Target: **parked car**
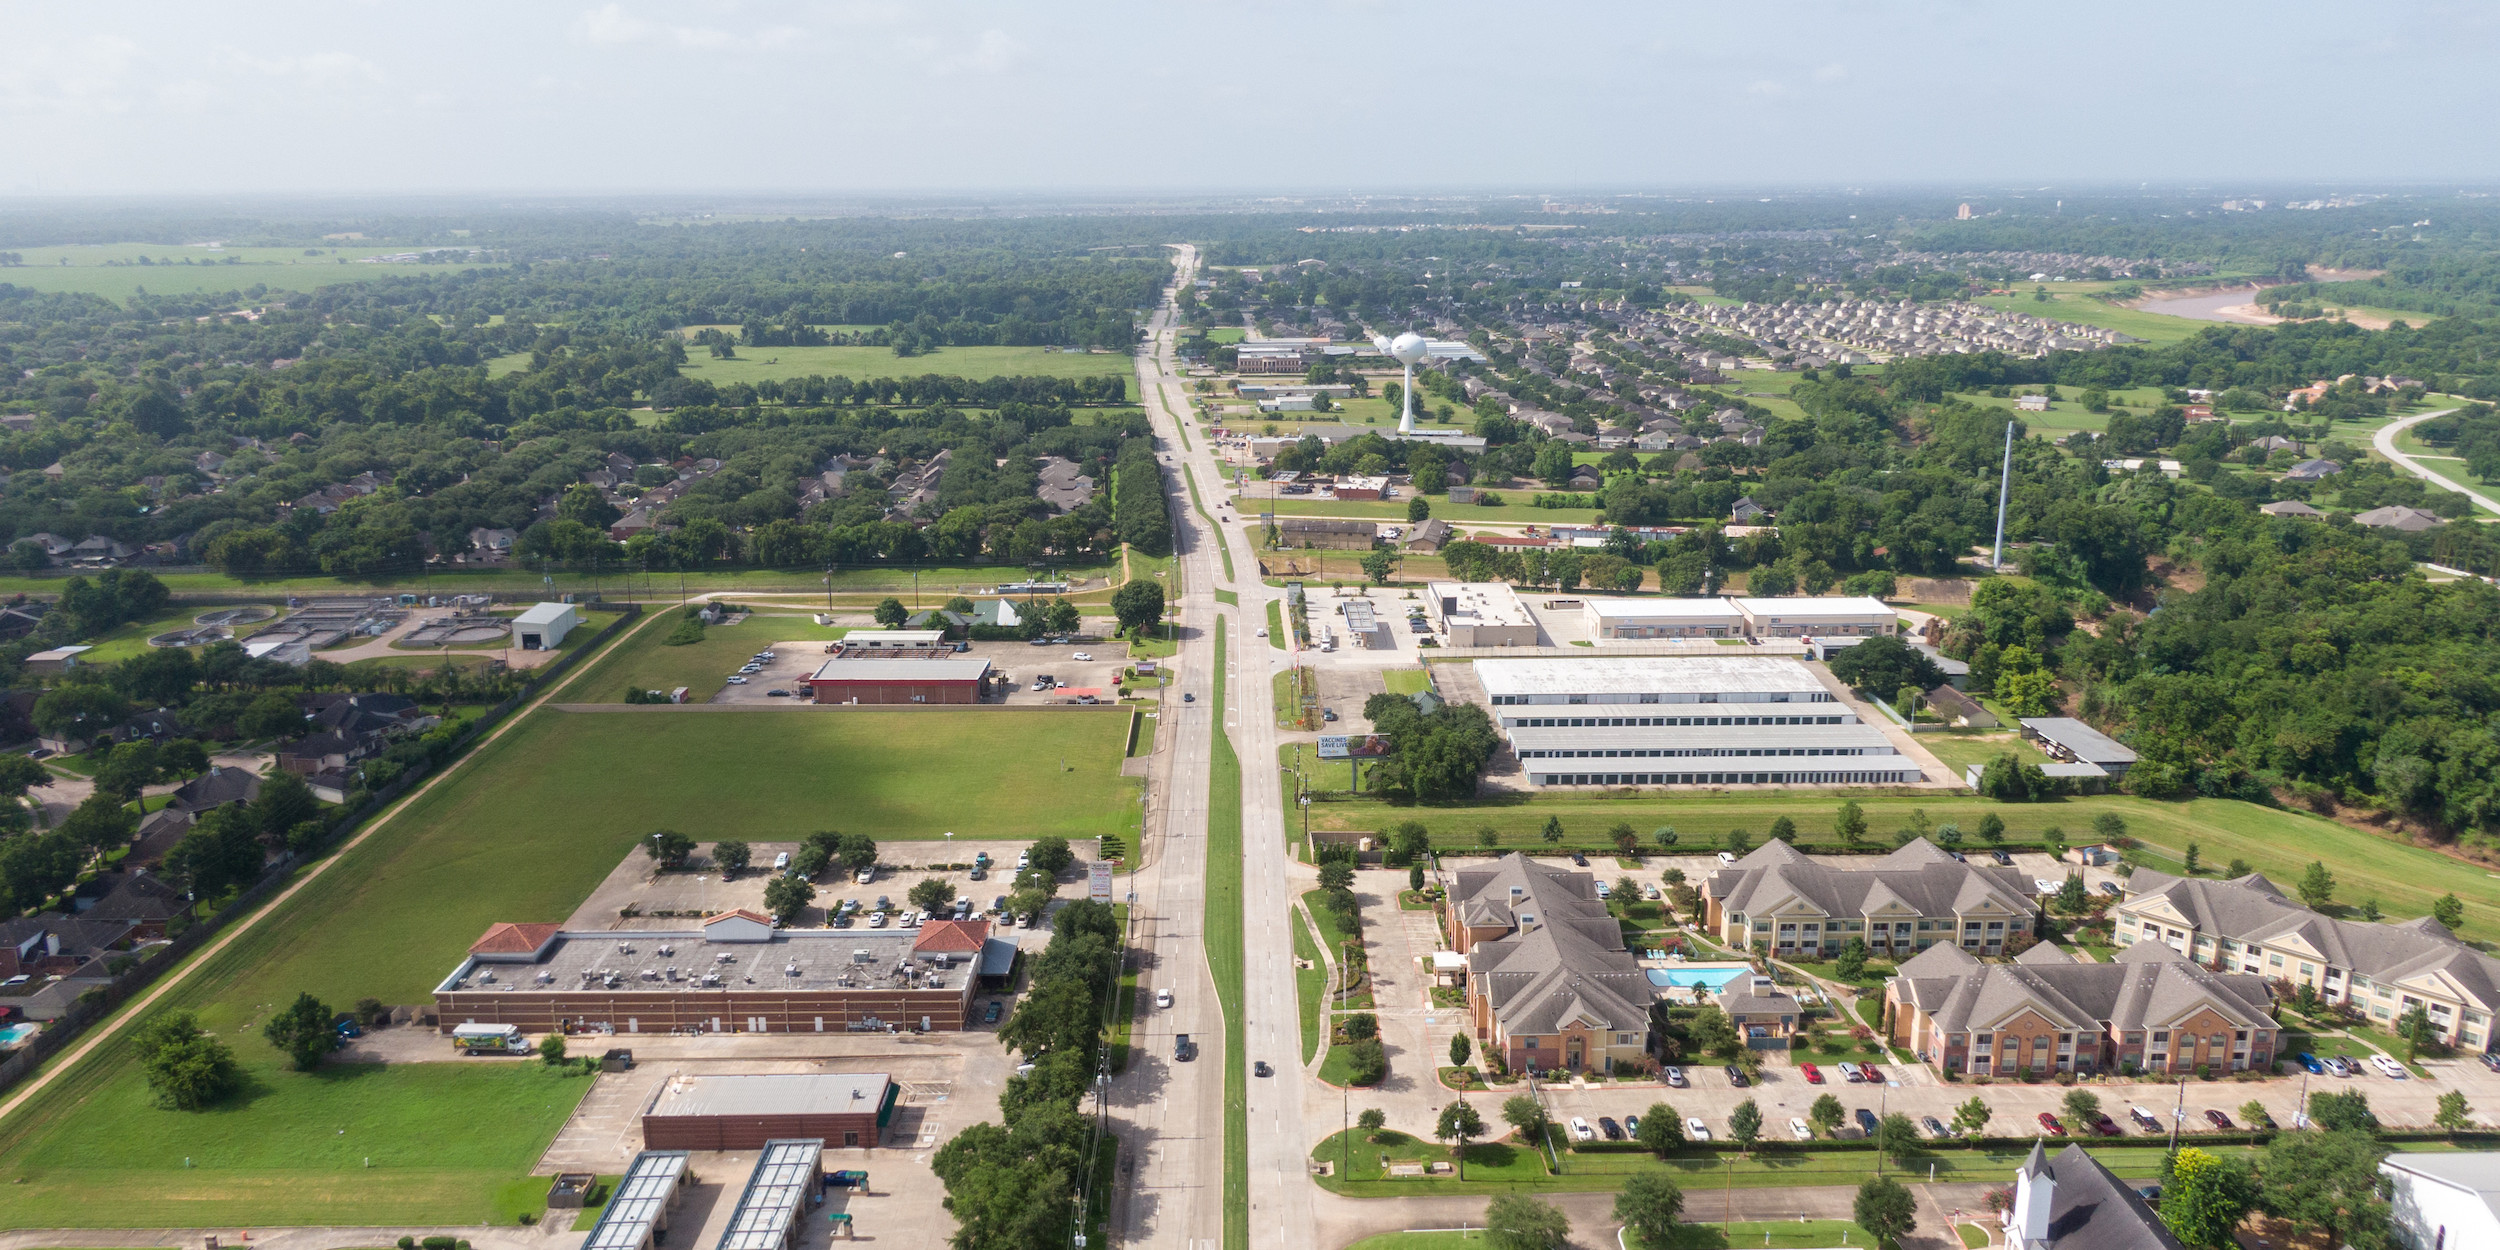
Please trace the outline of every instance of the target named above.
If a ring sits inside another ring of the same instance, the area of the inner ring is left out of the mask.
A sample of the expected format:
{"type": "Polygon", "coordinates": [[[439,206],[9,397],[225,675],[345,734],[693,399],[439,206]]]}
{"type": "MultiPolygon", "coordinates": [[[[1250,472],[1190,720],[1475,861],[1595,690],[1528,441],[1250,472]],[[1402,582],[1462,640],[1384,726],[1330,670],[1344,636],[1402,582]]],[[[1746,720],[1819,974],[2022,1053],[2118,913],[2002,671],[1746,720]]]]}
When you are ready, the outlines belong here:
{"type": "Polygon", "coordinates": [[[2161,1121],[2146,1109],[2138,1105],[2131,1105],[2128,1110],[2129,1118],[2147,1132],[2160,1133],[2163,1129],[2161,1121]]]}
{"type": "Polygon", "coordinates": [[[2042,895],[2051,895],[2057,893],[2060,889],[2063,883],[2045,878],[2035,878],[2035,890],[2042,895]]]}
{"type": "Polygon", "coordinates": [[[1678,1066],[1664,1066],[1662,1071],[1666,1084],[1672,1087],[1681,1088],[1686,1086],[1686,1080],[1683,1070],[1678,1066]]]}
{"type": "Polygon", "coordinates": [[[1957,863],[1967,863],[1967,858],[1962,852],[1949,850],[1945,853],[1957,863]]]}
{"type": "Polygon", "coordinates": [[[1878,1119],[1873,1111],[1863,1108],[1856,1108],[1853,1113],[1853,1118],[1862,1132],[1871,1137],[1877,1130],[1879,1123],[1878,1119]]]}
{"type": "Polygon", "coordinates": [[[1599,1128],[1605,1139],[1609,1141],[1619,1141],[1624,1139],[1624,1133],[1620,1124],[1611,1117],[1601,1116],[1598,1121],[1599,1128]]]}
{"type": "Polygon", "coordinates": [[[1071,658],[1076,661],[1083,662],[1092,662],[1093,656],[1088,652],[1080,652],[1073,653],[1071,658]]]}
{"type": "Polygon", "coordinates": [[[2117,1123],[2106,1113],[2101,1113],[2096,1118],[2092,1127],[2096,1134],[2106,1137],[2116,1137],[2123,1136],[2123,1131],[2117,1123]]]}
{"type": "Polygon", "coordinates": [[[768,697],[783,698],[792,697],[792,691],[781,689],[774,689],[766,692],[768,697]]]}
{"type": "Polygon", "coordinates": [[[2206,1109],[2203,1114],[2208,1123],[2218,1130],[2229,1131],[2234,1128],[2232,1121],[2225,1113],[2217,1109],[2206,1109]]]}
{"type": "Polygon", "coordinates": [[[1712,1135],[1704,1121],[1697,1117],[1689,1117],[1686,1121],[1686,1136],[1689,1141],[1704,1142],[1712,1140],[1712,1135]]]}
{"type": "Polygon", "coordinates": [[[1588,861],[1585,855],[1576,851],[1571,853],[1569,857],[1576,866],[1584,867],[1588,866],[1588,861]]]}
{"type": "Polygon", "coordinates": [[[2305,1070],[2312,1074],[2325,1074],[2327,1070],[2323,1062],[2316,1056],[2309,1052],[2299,1052],[2295,1057],[2305,1070]]]}
{"type": "Polygon", "coordinates": [[[1949,1136],[1949,1128],[1934,1116],[1926,1116],[1921,1118],[1920,1123],[1921,1128],[1929,1137],[1940,1139],[1949,1136]]]}
{"type": "Polygon", "coordinates": [[[1791,1132],[1795,1139],[1801,1141],[1811,1141],[1814,1135],[1811,1126],[1801,1117],[1792,1117],[1788,1123],[1791,1132]]]}
{"type": "Polygon", "coordinates": [[[1749,1086],[1750,1080],[1741,1068],[1734,1064],[1727,1064],[1724,1070],[1732,1087],[1744,1088],[1749,1086]]]}
{"type": "Polygon", "coordinates": [[[2115,881],[2104,881],[2099,883],[2098,889],[2104,893],[2116,897],[2122,893],[2122,889],[2115,881]]]}
{"type": "Polygon", "coordinates": [[[1640,1124],[1640,1117],[1636,1115],[1627,1115],[1624,1119],[1624,1127],[1627,1137],[1637,1137],[1640,1124]]]}
{"type": "Polygon", "coordinates": [[[2042,1130],[2048,1134],[2062,1137],[2067,1135],[2067,1131],[2055,1115],[2047,1112],[2038,1113],[2037,1120],[2042,1130]]]}
{"type": "Polygon", "coordinates": [[[1737,861],[1737,857],[1729,851],[1721,851],[1717,853],[1717,860],[1724,866],[1733,866],[1737,861]]]}
{"type": "Polygon", "coordinates": [[[1838,1065],[1838,1069],[1845,1081],[1849,1083],[1861,1083],[1865,1081],[1866,1077],[1862,1069],[1856,1064],[1852,1062],[1843,1062],[1838,1065]]]}
{"type": "Polygon", "coordinates": [[[1819,1069],[1813,1063],[1801,1063],[1799,1067],[1800,1072],[1805,1080],[1810,1084],[1824,1084],[1824,1078],[1819,1069]]]}
{"type": "Polygon", "coordinates": [[[2402,1064],[2383,1054],[2371,1056],[2370,1061],[2380,1072],[2391,1079],[2400,1080],[2407,1079],[2410,1073],[2402,1064]]]}
{"type": "Polygon", "coordinates": [[[991,1000],[985,1007],[982,1019],[984,1024],[994,1024],[998,1022],[1003,1012],[1003,1006],[1000,1000],[991,1000]]]}
{"type": "Polygon", "coordinates": [[[790,852],[777,853],[772,865],[773,870],[777,872],[786,872],[790,865],[791,857],[790,852]]]}
{"type": "Polygon", "coordinates": [[[749,683],[749,678],[742,674],[734,674],[726,677],[726,684],[733,685],[743,685],[749,683]]]}
{"type": "Polygon", "coordinates": [[[1653,883],[1644,888],[1644,897],[1649,900],[1659,900],[1662,896],[1661,886],[1653,883]]]}
{"type": "Polygon", "coordinates": [[[1595,882],[1595,894],[1602,900],[1611,898],[1611,886],[1605,881],[1601,879],[1595,882]]]}
{"type": "Polygon", "coordinates": [[[1594,1140],[1595,1134],[1587,1121],[1583,1117],[1575,1116],[1569,1120],[1569,1128],[1575,1139],[1582,1141],[1594,1140]]]}
{"type": "Polygon", "coordinates": [[[2149,1206],[2157,1208],[2161,1203],[2163,1192],[2163,1187],[2159,1185],[2146,1185],[2138,1187],[2134,1190],[2135,1194],[2149,1206]]]}
{"type": "Polygon", "coordinates": [[[1334,722],[1339,719],[1336,713],[1331,709],[1323,709],[1322,718],[1324,722],[1334,722]]]}
{"type": "Polygon", "coordinates": [[[2329,1056],[2323,1058],[2322,1062],[2328,1074],[2340,1077],[2348,1077],[2355,1074],[2355,1069],[2351,1062],[2341,1057],[2329,1056]]]}
{"type": "Polygon", "coordinates": [[[2011,856],[2005,850],[1997,849],[1989,852],[1994,862],[2002,866],[2010,866],[2012,862],[2011,856]]]}
{"type": "Polygon", "coordinates": [[[2478,1057],[2487,1068],[2496,1072],[2500,1072],[2500,1053],[2490,1052],[2485,1052],[2478,1057]]]}

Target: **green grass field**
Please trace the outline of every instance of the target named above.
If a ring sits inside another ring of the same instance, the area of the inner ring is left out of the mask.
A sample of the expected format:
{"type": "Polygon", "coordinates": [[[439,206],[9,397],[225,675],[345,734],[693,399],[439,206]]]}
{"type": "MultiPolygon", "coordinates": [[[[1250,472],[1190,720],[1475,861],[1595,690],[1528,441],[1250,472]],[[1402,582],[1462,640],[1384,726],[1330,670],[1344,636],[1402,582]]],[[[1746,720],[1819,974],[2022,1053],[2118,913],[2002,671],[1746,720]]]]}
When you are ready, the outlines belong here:
{"type": "Polygon", "coordinates": [[[219,250],[175,245],[122,243],[8,249],[20,252],[26,263],[0,270],[0,282],[39,291],[91,293],[119,302],[143,290],[159,294],[223,293],[263,285],[274,291],[309,292],[328,285],[393,277],[454,274],[468,269],[497,268],[463,263],[429,264],[362,264],[360,257],[393,254],[416,249],[366,244],[320,248],[317,256],[307,256],[304,248],[226,247],[219,250]],[[143,266],[136,263],[143,254],[153,263],[143,266]]]}
{"type": "MultiPolygon", "coordinates": [[[[680,686],[689,687],[689,702],[703,702],[724,688],[724,681],[755,653],[780,642],[818,644],[844,636],[848,628],[817,626],[809,615],[779,612],[754,614],[737,623],[707,627],[702,641],[680,646],[660,645],[675,624],[672,620],[650,621],[571,680],[562,693],[563,702],[621,703],[628,687],[666,692],[680,686]]],[[[666,608],[659,614],[674,617],[676,609],[666,608]]]]}
{"type": "MultiPolygon", "coordinates": [[[[215,609],[195,604],[178,606],[153,620],[128,624],[99,636],[90,642],[94,649],[81,657],[83,662],[99,664],[116,663],[135,658],[153,649],[145,640],[156,634],[192,627],[197,616],[215,609]]],[[[234,627],[233,632],[238,639],[247,637],[273,623],[284,614],[283,601],[269,605],[278,609],[277,615],[266,620],[234,627]]],[[[195,654],[201,648],[192,648],[195,654]]]]}
{"type": "MultiPolygon", "coordinates": [[[[824,594],[826,590],[824,571],[751,569],[686,574],[662,573],[621,575],[617,570],[543,573],[532,569],[479,569],[415,571],[364,578],[316,576],[246,579],[211,571],[151,572],[176,595],[261,596],[367,594],[386,590],[437,595],[470,592],[547,595],[570,593],[652,601],[715,592],[824,594]]],[[[918,568],[868,566],[837,570],[831,590],[837,594],[904,593],[917,588],[925,606],[936,606],[951,594],[990,594],[1000,583],[1023,580],[1026,570],[1012,566],[935,566],[918,568]]],[[[64,576],[0,575],[0,596],[19,593],[50,599],[61,594],[64,576]]],[[[1050,572],[1069,580],[1116,577],[1117,564],[1060,566],[1050,572]]]]}
{"type": "Polygon", "coordinates": [[[1989,307],[2051,319],[2103,327],[2159,345],[2182,341],[2217,323],[2125,308],[2090,297],[2092,293],[2116,285],[2108,283],[2064,283],[2049,287],[2050,301],[2036,302],[2030,290],[2031,284],[2025,283],[2017,296],[1982,296],[1973,302],[1989,307]]]}
{"type": "Polygon", "coordinates": [[[1071,378],[1132,375],[1136,367],[1134,357],[1126,352],[1061,352],[1042,347],[942,347],[918,356],[903,357],[883,347],[777,347],[739,348],[737,358],[719,361],[700,350],[691,350],[680,374],[721,385],[816,375],[854,378],[915,377],[932,374],[982,379],[998,376],[1033,376],[1071,378]]]}
{"type": "Polygon", "coordinates": [[[1317,940],[1312,935],[1309,921],[1297,911],[1292,918],[1294,946],[1297,957],[1310,962],[1313,967],[1296,969],[1296,984],[1303,1063],[1307,1064],[1317,1056],[1323,1035],[1321,1024],[1324,1014],[1323,1002],[1328,986],[1328,975],[1317,940]]]}
{"type": "Polygon", "coordinates": [[[1423,693],[1430,689],[1431,682],[1429,672],[1422,668],[1388,670],[1383,674],[1385,687],[1388,693],[1401,694],[1412,696],[1423,693]]]}
{"type": "Polygon", "coordinates": [[[1954,731],[1919,734],[1916,741],[1959,775],[1962,769],[1972,764],[1983,765],[1997,756],[2011,752],[2024,762],[2038,764],[2049,762],[2045,754],[2012,731],[1954,731]]]}
{"type": "MultiPolygon", "coordinates": [[[[2020,414],[2027,431],[2051,438],[2078,430],[2103,431],[2108,428],[2109,413],[2097,414],[2087,412],[2080,401],[2080,388],[2062,387],[2058,398],[2046,412],[2020,414]]],[[[2166,400],[2160,387],[2123,388],[2109,393],[2115,411],[2126,410],[2145,417],[2166,400]]],[[[1956,393],[1954,398],[1978,406],[2013,410],[2018,401],[2013,397],[2000,398],[1977,392],[1956,393]]],[[[2012,388],[2018,396],[2024,388],[2012,388]]]]}
{"type": "MultiPolygon", "coordinates": [[[[1970,832],[1989,811],[2004,820],[2010,842],[2035,844],[2043,828],[2058,826],[2072,844],[2090,840],[2094,817],[2105,812],[2120,816],[2160,868],[2169,870],[2190,841],[2197,843],[2210,872],[2237,858],[2278,881],[2294,881],[2310,861],[2324,862],[2337,880],[2335,900],[2352,906],[2374,897],[2392,921],[2428,914],[2438,897],[2451,891],[2467,904],[2464,937],[2500,941],[2500,879],[2479,865],[2302,812],[2221,799],[2163,802],[2124,796],[2087,796],[2040,804],[1999,804],[1964,792],[1923,795],[1855,795],[1870,821],[1869,845],[1885,845],[1916,809],[1937,825],[1951,822],[1970,832]]],[[[1539,833],[1548,814],[1562,820],[1566,847],[1598,848],[1615,822],[1628,822],[1648,841],[1651,830],[1668,825],[1679,831],[1678,853],[1712,851],[1730,829],[1745,828],[1759,846],[1774,818],[1786,814],[1796,822],[1804,849],[1828,843],[1840,792],[1792,791],[1662,796],[1655,791],[1626,798],[1567,793],[1460,805],[1404,806],[1369,797],[1326,796],[1308,809],[1314,830],[1383,830],[1409,818],[1423,822],[1446,850],[1477,850],[1479,828],[1496,829],[1500,844],[1491,852],[1544,849],[1539,833]]],[[[1344,788],[1346,764],[1332,761],[1311,771],[1313,786],[1344,788]]]]}
{"type": "Polygon", "coordinates": [[[1211,765],[1208,814],[1203,943],[1219,1001],[1224,1004],[1225,1122],[1223,1128],[1223,1176],[1224,1244],[1228,1250],[1249,1249],[1246,1024],[1240,1005],[1243,1000],[1245,922],[1243,874],[1242,769],[1236,752],[1223,728],[1226,703],[1226,618],[1217,616],[1214,638],[1211,765]]]}

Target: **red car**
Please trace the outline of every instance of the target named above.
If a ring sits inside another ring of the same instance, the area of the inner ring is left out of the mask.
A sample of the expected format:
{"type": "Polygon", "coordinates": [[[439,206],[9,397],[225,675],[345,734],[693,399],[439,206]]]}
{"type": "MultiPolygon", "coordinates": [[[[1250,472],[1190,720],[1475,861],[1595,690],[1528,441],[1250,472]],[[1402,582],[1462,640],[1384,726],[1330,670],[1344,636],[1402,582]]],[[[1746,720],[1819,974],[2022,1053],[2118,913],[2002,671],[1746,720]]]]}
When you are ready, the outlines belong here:
{"type": "Polygon", "coordinates": [[[2043,1130],[2048,1134],[2062,1137],[2067,1135],[2067,1130],[2053,1113],[2043,1112],[2038,1115],[2038,1122],[2043,1130]]]}
{"type": "Polygon", "coordinates": [[[1805,1080],[1811,1084],[1824,1084],[1824,1077],[1816,1066],[1810,1063],[1805,1063],[1798,1066],[1805,1080]]]}
{"type": "Polygon", "coordinates": [[[2123,1135],[2123,1130],[2108,1114],[2104,1113],[2097,1117],[2093,1129],[2099,1135],[2105,1137],[2117,1137],[2123,1135]]]}
{"type": "Polygon", "coordinates": [[[2229,1117],[2224,1113],[2218,1110],[2208,1109],[2203,1114],[2210,1124],[2218,1130],[2229,1131],[2234,1127],[2229,1117]]]}

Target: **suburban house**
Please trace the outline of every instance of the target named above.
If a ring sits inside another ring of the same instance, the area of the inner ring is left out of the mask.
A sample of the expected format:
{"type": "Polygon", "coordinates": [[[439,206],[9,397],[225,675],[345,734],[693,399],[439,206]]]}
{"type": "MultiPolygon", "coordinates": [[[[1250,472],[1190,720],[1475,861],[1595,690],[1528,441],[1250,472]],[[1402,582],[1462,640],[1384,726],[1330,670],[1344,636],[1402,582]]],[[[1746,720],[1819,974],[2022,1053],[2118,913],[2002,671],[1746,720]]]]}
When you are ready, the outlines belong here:
{"type": "Polygon", "coordinates": [[[1878,956],[1900,957],[1940,943],[1984,955],[2002,954],[2009,936],[2032,931],[2037,909],[2029,877],[2016,869],[1962,862],[1922,838],[1861,866],[1842,867],[1813,860],[1786,842],[1771,841],[1703,881],[1707,925],[1721,941],[1739,948],[1760,948],[1782,957],[1826,957],[1857,936],[1878,956]]]}
{"type": "Polygon", "coordinates": [[[2137,1184],[2119,1179],[2080,1144],[2067,1145],[2052,1161],[2042,1142],[2037,1141],[2015,1180],[2013,1203],[2002,1217],[2008,1250],[2185,1250],[2183,1245],[2137,1191],[2137,1184]]]}
{"type": "Polygon", "coordinates": [[[2355,522],[2366,527],[2395,529],[2401,532],[2422,532],[2442,524],[2443,518],[2421,509],[2400,505],[2387,505],[2357,514],[2353,517],[2355,522]]]}
{"type": "Polygon", "coordinates": [[[2324,513],[2307,503],[2295,500],[2282,500],[2260,506],[2259,511],[2267,516],[2312,519],[2323,517],[2324,513]]]}
{"type": "Polygon", "coordinates": [[[98,878],[110,887],[92,899],[77,900],[77,917],[94,923],[131,925],[130,936],[139,940],[162,940],[170,920],[189,912],[194,904],[185,892],[152,875],[141,873],[114,873],[98,878]]]}
{"type": "Polygon", "coordinates": [[[196,814],[230,803],[251,801],[257,798],[261,787],[261,777],[244,769],[230,766],[213,765],[208,772],[187,782],[173,792],[169,807],[196,814]]]}
{"type": "Polygon", "coordinates": [[[2341,472],[2343,467],[2337,462],[2324,459],[2311,459],[2297,463],[2283,474],[2284,481],[2318,481],[2341,472]]]}
{"type": "Polygon", "coordinates": [[[2032,946],[2008,964],[1985,963],[1957,946],[1934,947],[1903,963],[1885,988],[1886,1036],[1940,1072],[2003,1076],[2029,1072],[2157,1071],[2174,1073],[2270,1070],[2279,1043],[2269,995],[2260,977],[2212,972],[2158,942],[2126,949],[2111,963],[2075,963],[2068,952],[2050,945],[2032,946]]]}
{"type": "Polygon", "coordinates": [[[336,732],[323,732],[280,745],[276,751],[276,763],[283,771],[306,777],[341,769],[369,753],[368,745],[336,732]]]}
{"type": "Polygon", "coordinates": [[[1478,1042],[1513,1070],[1607,1070],[1615,1062],[1638,1063],[1646,1053],[1653,990],[1648,978],[1622,942],[1620,928],[1597,894],[1591,873],[1542,866],[1515,852],[1484,868],[1458,871],[1450,911],[1453,943],[1467,962],[1466,995],[1478,1042]]]}
{"type": "Polygon", "coordinates": [[[2126,880],[2127,895],[2112,910],[2115,942],[2122,947],[2157,943],[2203,963],[2265,978],[2314,986],[2325,1001],[2359,1005],[2381,1029],[2420,1005],[2444,1042],[2473,1051],[2492,1050],[2494,1013],[2500,1013],[2500,960],[2470,948],[2430,917],[2389,925],[2322,916],[2285,895],[2258,873],[2230,880],[2184,878],[2142,868],[2126,880]]]}

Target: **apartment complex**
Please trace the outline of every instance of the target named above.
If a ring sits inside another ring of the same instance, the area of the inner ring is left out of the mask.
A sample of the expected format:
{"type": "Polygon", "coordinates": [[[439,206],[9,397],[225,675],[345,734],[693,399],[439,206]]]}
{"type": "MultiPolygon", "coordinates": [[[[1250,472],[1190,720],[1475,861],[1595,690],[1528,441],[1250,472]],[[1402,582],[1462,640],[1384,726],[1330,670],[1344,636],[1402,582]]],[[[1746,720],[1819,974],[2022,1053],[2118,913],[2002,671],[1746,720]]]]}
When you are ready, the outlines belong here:
{"type": "Polygon", "coordinates": [[[2289,898],[2261,874],[2226,880],[2185,878],[2139,869],[2127,882],[2127,894],[2113,910],[2116,944],[2127,948],[2150,939],[2197,961],[2268,979],[2311,985],[2329,1003],[2352,1003],[2385,1028],[2419,1005],[2446,1043],[2473,1051],[2492,1050],[2494,1012],[2500,1012],[2500,962],[2463,944],[2435,920],[2427,917],[2397,924],[2344,921],[2319,914],[2289,898]]]}
{"type": "Polygon", "coordinates": [[[1475,668],[1495,718],[1533,786],[1894,784],[1921,780],[1920,770],[1881,729],[1865,724],[1798,659],[1767,656],[1683,656],[1479,660],[1475,668]]]}
{"type": "Polygon", "coordinates": [[[1606,1070],[1614,1061],[1639,1062],[1646,1053],[1653,988],[1622,940],[1620,928],[1596,893],[1591,873],[1545,867],[1513,852],[1486,868],[1459,870],[1451,897],[1452,941],[1467,961],[1466,997],[1478,1044],[1501,1057],[1510,1070],[1606,1070]]]}
{"type": "Polygon", "coordinates": [[[1861,938],[1876,956],[1902,958],[1940,944],[1977,954],[2002,955],[2008,936],[2032,931],[2037,911],[2029,879],[2019,870],[1961,862],[1923,838],[1883,856],[1847,866],[1813,860],[1786,842],[1772,841],[1704,880],[1705,924],[1727,945],[1768,951],[1776,956],[1811,958],[1836,952],[1852,938],[1861,938]]]}
{"type": "Polygon", "coordinates": [[[2033,946],[2009,964],[1986,964],[1958,946],[1935,946],[1902,964],[1885,989],[1886,1035],[1940,1072],[1979,1075],[2126,1070],[2172,1072],[2267,1070],[2274,1061],[2279,1034],[2261,978],[2212,972],[2157,942],[2123,950],[2114,963],[2075,963],[2068,952],[2050,945],[2033,946]]]}

